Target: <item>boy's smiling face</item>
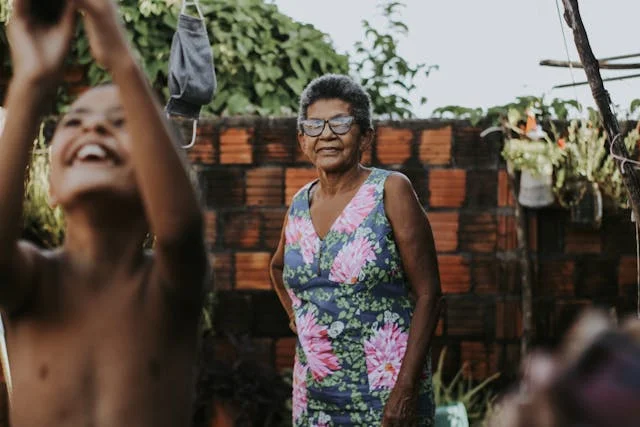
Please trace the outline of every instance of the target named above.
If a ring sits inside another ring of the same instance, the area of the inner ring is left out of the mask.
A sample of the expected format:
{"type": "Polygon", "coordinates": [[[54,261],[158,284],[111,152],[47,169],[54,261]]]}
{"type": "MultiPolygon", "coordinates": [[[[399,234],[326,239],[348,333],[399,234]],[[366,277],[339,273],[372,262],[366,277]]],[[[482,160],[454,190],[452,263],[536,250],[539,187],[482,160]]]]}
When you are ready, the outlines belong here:
{"type": "Polygon", "coordinates": [[[135,176],[131,162],[131,143],[124,114],[117,87],[112,85],[107,85],[92,89],[83,94],[71,107],[69,111],[59,123],[52,141],[50,154],[51,166],[51,195],[52,203],[65,207],[70,205],[87,195],[103,193],[124,197],[139,197],[135,176]]]}

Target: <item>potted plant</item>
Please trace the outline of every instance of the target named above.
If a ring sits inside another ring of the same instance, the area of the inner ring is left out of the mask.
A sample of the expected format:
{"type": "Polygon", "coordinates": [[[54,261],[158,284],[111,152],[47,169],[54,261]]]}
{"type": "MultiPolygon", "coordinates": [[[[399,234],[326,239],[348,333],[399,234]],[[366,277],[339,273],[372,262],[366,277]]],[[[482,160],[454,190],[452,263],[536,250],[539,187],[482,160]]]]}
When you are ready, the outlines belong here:
{"type": "MultiPolygon", "coordinates": [[[[599,124],[597,117],[593,114],[591,120],[572,120],[566,132],[566,137],[558,140],[565,154],[556,169],[555,191],[561,205],[571,210],[571,220],[575,225],[596,228],[600,227],[602,217],[603,195],[611,199],[616,206],[627,207],[627,201],[620,172],[615,160],[607,152],[607,135],[599,124]]],[[[633,153],[638,137],[638,129],[636,128],[625,136],[623,140],[629,152],[633,153]]]]}
{"type": "Polygon", "coordinates": [[[536,122],[533,114],[529,112],[525,122],[517,109],[510,109],[505,124],[506,129],[512,137],[506,139],[502,154],[510,170],[521,172],[520,185],[518,200],[524,206],[535,208],[551,205],[554,201],[553,184],[553,176],[554,168],[559,165],[564,155],[563,150],[552,140],[548,136],[536,122]]]}
{"type": "Polygon", "coordinates": [[[452,380],[446,383],[443,377],[443,367],[447,348],[443,348],[440,354],[436,371],[433,374],[433,384],[436,409],[435,427],[468,427],[482,421],[489,410],[496,396],[491,388],[486,387],[501,375],[496,373],[479,383],[475,382],[469,377],[465,379],[464,377],[469,367],[466,361],[452,380]]]}

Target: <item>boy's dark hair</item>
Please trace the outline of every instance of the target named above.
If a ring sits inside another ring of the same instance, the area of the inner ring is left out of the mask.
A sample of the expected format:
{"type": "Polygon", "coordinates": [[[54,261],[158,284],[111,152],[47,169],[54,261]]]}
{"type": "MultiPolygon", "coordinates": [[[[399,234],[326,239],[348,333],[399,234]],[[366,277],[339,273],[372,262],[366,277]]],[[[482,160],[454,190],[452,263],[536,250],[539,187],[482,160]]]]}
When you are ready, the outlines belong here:
{"type": "Polygon", "coordinates": [[[290,413],[286,415],[286,403],[291,394],[291,388],[274,368],[258,360],[248,338],[238,339],[230,335],[229,340],[233,345],[236,354],[233,360],[226,360],[220,355],[215,354],[215,336],[208,334],[203,337],[196,390],[196,398],[194,412],[193,427],[209,427],[214,413],[214,403],[223,402],[233,409],[235,427],[275,427],[281,425],[285,417],[290,417],[290,413]]]}
{"type": "Polygon", "coordinates": [[[637,425],[640,401],[640,346],[627,335],[617,331],[610,331],[603,334],[584,351],[573,365],[555,380],[555,384],[552,388],[553,401],[556,402],[558,412],[561,420],[593,426],[624,425],[637,425]]]}

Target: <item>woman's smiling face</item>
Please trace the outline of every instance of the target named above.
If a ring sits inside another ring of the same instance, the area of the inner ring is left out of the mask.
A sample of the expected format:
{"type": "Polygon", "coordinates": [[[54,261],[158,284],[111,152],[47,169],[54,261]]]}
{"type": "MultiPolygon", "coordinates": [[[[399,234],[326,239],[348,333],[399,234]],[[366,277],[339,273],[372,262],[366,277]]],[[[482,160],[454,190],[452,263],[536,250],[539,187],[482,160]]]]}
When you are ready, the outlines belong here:
{"type": "Polygon", "coordinates": [[[298,138],[302,150],[305,154],[316,167],[326,172],[334,172],[347,170],[359,163],[362,153],[370,144],[373,132],[367,129],[364,133],[352,118],[350,128],[343,134],[343,129],[333,128],[341,134],[337,134],[326,121],[337,119],[345,129],[351,115],[351,105],[340,99],[333,98],[331,99],[319,99],[308,107],[306,116],[308,120],[317,120],[324,121],[324,127],[321,134],[317,136],[309,136],[303,131],[299,131],[298,138]]]}

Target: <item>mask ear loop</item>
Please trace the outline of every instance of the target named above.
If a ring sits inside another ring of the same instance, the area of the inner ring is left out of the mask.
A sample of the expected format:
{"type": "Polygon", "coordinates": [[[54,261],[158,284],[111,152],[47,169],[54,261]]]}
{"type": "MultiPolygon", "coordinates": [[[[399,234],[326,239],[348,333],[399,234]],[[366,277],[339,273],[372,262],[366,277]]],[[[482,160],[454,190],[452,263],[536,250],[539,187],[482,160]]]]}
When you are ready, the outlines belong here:
{"type": "Polygon", "coordinates": [[[188,149],[192,148],[195,144],[197,137],[197,135],[198,119],[194,119],[196,120],[193,120],[192,129],[192,135],[190,143],[181,147],[184,149],[188,149]]]}
{"type": "Polygon", "coordinates": [[[181,10],[181,14],[184,14],[187,8],[187,6],[191,5],[195,7],[197,11],[200,18],[200,19],[204,20],[204,15],[200,7],[200,5],[199,0],[183,0],[181,10]]]}
{"type": "MultiPolygon", "coordinates": [[[[181,148],[185,149],[189,149],[193,147],[195,145],[197,138],[198,119],[194,119],[192,125],[192,133],[190,141],[187,145],[181,145],[181,148]]],[[[170,114],[166,113],[166,118],[169,122],[173,122],[170,114]]]]}

